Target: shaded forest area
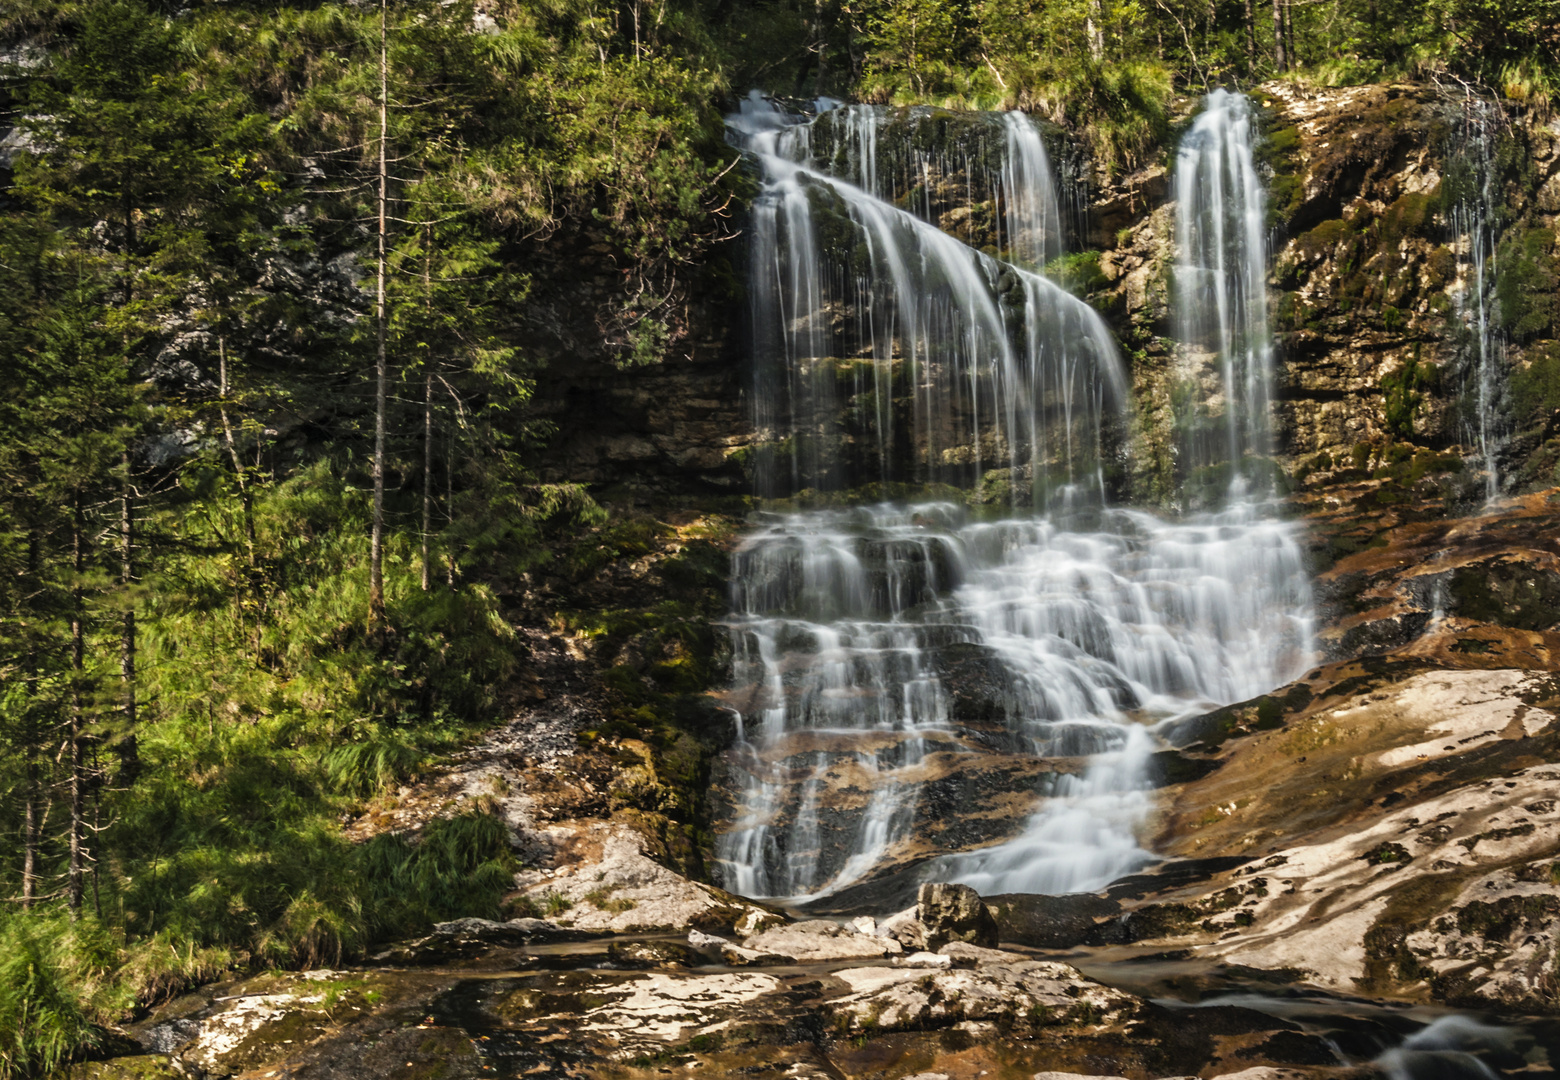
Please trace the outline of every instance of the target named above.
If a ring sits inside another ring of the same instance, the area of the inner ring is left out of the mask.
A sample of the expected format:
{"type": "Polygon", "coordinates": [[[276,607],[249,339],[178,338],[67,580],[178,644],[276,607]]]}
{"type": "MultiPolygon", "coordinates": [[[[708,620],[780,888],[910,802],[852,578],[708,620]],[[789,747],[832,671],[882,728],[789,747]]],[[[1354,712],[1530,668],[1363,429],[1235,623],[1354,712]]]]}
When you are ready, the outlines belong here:
{"type": "Polygon", "coordinates": [[[580,486],[537,483],[527,463],[550,433],[526,414],[538,360],[527,348],[531,287],[544,253],[593,243],[621,286],[593,313],[596,355],[628,368],[676,356],[687,289],[738,233],[746,180],[722,138],[720,116],[740,91],[1033,110],[1071,128],[1103,164],[1129,168],[1164,145],[1172,96],[1284,76],[1337,84],[1405,75],[1465,81],[1495,95],[1544,104],[1560,71],[1560,6],[1550,0],[1216,0],[985,0],[541,2],[326,4],[19,0],[0,18],[0,741],[0,1075],[39,1073],[102,1039],[102,1026],[230,970],[333,962],[447,916],[496,914],[513,866],[503,823],[481,808],[405,838],[348,844],[340,820],[501,717],[519,649],[502,602],[526,572],[595,537],[606,517],[580,486]]]}

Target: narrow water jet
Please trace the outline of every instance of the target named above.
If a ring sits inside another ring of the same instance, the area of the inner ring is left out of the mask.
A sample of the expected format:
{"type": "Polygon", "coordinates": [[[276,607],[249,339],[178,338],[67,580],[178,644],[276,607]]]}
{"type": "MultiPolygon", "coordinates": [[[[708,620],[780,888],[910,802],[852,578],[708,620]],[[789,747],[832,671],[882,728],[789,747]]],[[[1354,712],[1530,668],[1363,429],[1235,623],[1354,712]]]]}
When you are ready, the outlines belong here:
{"type": "Polygon", "coordinates": [[[1485,502],[1493,502],[1499,493],[1500,481],[1497,456],[1509,433],[1504,422],[1505,347],[1494,318],[1496,280],[1495,251],[1497,241],[1494,148],[1496,114],[1490,103],[1470,95],[1461,103],[1456,123],[1458,150],[1448,169],[1457,197],[1449,216],[1458,264],[1458,285],[1453,291],[1458,316],[1464,326],[1462,354],[1464,397],[1459,440],[1474,448],[1484,468],[1485,502]]]}
{"type": "Polygon", "coordinates": [[[1236,497],[1250,486],[1248,458],[1269,456],[1273,353],[1266,298],[1266,196],[1254,159],[1255,122],[1248,98],[1219,89],[1211,93],[1178,150],[1174,179],[1178,252],[1175,305],[1177,330],[1194,368],[1186,377],[1196,392],[1186,395],[1193,408],[1177,417],[1183,476],[1223,465],[1229,469],[1229,487],[1236,497]],[[1212,379],[1199,373],[1205,365],[1216,373],[1212,379]]]}

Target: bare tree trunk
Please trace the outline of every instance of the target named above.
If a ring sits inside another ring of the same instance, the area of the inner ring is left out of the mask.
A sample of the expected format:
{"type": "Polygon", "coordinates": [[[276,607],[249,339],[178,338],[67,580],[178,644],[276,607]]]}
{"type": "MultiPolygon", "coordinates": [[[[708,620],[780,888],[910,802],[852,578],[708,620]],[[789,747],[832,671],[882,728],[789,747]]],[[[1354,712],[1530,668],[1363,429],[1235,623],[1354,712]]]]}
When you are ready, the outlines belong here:
{"type": "Polygon", "coordinates": [[[139,770],[138,740],[136,731],[137,713],[136,670],[137,632],[134,605],[129,593],[133,580],[134,522],[130,473],[131,455],[127,450],[122,453],[122,466],[125,473],[121,494],[121,565],[120,584],[125,593],[121,638],[121,672],[123,687],[124,734],[117,744],[121,775],[127,783],[133,781],[139,770]]]}
{"type": "Polygon", "coordinates": [[[370,589],[368,622],[370,634],[381,632],[385,621],[385,606],[383,581],[385,442],[388,374],[387,351],[386,254],[387,226],[387,96],[388,74],[387,47],[387,0],[381,0],[380,111],[378,188],[378,243],[376,306],[376,340],[377,350],[370,577],[370,589]]]}
{"type": "Polygon", "coordinates": [[[823,0],[815,0],[815,46],[817,53],[816,94],[821,97],[827,89],[826,82],[828,76],[827,59],[827,35],[823,0]]]}
{"type": "Polygon", "coordinates": [[[1101,6],[1098,0],[1090,0],[1087,13],[1085,26],[1091,57],[1097,61],[1102,58],[1104,47],[1104,40],[1103,31],[1100,25],[1101,14],[1101,6]]]}
{"type": "Polygon", "coordinates": [[[433,496],[433,434],[432,375],[430,371],[425,373],[424,436],[424,466],[421,533],[421,586],[424,593],[431,590],[430,540],[433,496]]]}
{"type": "Polygon", "coordinates": [[[1275,44],[1275,67],[1278,72],[1282,73],[1288,70],[1286,52],[1281,0],[1273,0],[1272,4],[1275,44]]]}
{"type": "Polygon", "coordinates": [[[1257,59],[1257,49],[1255,29],[1255,20],[1253,0],[1245,0],[1244,7],[1244,20],[1247,42],[1248,61],[1254,69],[1257,59]]]}
{"type": "Polygon", "coordinates": [[[72,921],[78,919],[83,898],[85,781],[83,755],[84,726],[83,717],[82,682],[84,675],[84,598],[82,580],[84,569],[84,524],[81,495],[77,493],[74,499],[72,526],[73,575],[71,620],[73,681],[69,732],[71,816],[69,834],[69,860],[67,902],[72,921]]]}
{"type": "Polygon", "coordinates": [[[256,559],[255,547],[256,539],[251,495],[247,481],[246,471],[237,449],[233,429],[226,406],[226,401],[229,391],[229,383],[225,352],[225,337],[219,335],[219,397],[221,401],[219,411],[224,430],[224,437],[229,456],[235,470],[235,476],[240,494],[250,566],[254,566],[256,559]]]}
{"type": "MultiPolygon", "coordinates": [[[[425,370],[424,405],[424,466],[421,535],[421,588],[425,593],[431,590],[430,542],[432,505],[433,466],[432,371],[430,359],[425,370]]],[[[432,241],[431,223],[424,226],[424,284],[425,306],[431,317],[431,273],[432,241]]]]}
{"type": "MultiPolygon", "coordinates": [[[[446,507],[446,516],[447,520],[453,516],[454,500],[454,473],[456,458],[456,433],[452,422],[446,458],[446,480],[447,484],[446,507]]],[[[454,553],[447,544],[445,554],[447,587],[453,591],[456,584],[457,568],[454,553]]]]}
{"type": "Polygon", "coordinates": [[[1287,44],[1287,55],[1289,66],[1293,68],[1298,67],[1299,62],[1295,44],[1292,16],[1292,5],[1289,0],[1284,0],[1285,35],[1287,44]]]}
{"type": "MultiPolygon", "coordinates": [[[[23,834],[22,907],[29,910],[36,895],[37,865],[37,852],[39,836],[38,803],[42,793],[39,781],[38,740],[35,697],[38,691],[38,661],[36,644],[30,640],[27,654],[28,704],[23,735],[24,746],[25,793],[23,834]]],[[[30,530],[28,540],[28,574],[31,587],[36,590],[39,586],[39,543],[36,530],[30,530]]]]}

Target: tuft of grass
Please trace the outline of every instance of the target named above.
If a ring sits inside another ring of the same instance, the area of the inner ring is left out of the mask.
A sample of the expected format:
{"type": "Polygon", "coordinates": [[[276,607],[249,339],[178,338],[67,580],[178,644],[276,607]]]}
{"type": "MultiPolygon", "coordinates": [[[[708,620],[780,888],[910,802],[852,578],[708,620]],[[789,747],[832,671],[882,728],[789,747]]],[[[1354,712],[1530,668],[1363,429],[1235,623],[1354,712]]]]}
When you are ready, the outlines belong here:
{"type": "Polygon", "coordinates": [[[97,1045],[102,1035],[97,1024],[122,1012],[128,1001],[123,989],[109,977],[116,951],[109,931],[93,919],[70,924],[59,911],[37,913],[11,912],[0,918],[0,1077],[37,1075],[57,1068],[72,1056],[97,1045]]]}

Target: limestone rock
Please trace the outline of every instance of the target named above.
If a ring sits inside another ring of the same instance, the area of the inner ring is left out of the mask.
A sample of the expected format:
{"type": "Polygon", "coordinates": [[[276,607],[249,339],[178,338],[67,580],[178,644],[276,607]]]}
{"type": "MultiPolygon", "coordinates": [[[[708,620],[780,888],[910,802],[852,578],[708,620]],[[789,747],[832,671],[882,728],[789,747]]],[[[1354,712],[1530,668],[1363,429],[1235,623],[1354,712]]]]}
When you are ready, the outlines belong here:
{"type": "Polygon", "coordinates": [[[793,959],[784,955],[744,947],[733,944],[729,944],[721,948],[722,959],[731,967],[758,966],[788,963],[793,959]]]}
{"type": "Polygon", "coordinates": [[[547,877],[535,872],[521,880],[522,890],[532,903],[550,910],[560,909],[553,919],[561,927],[600,933],[641,933],[654,931],[727,928],[744,919],[763,918],[770,914],[712,886],[696,883],[642,854],[640,838],[628,828],[615,827],[603,838],[600,860],[586,862],[547,877]]]}
{"type": "Polygon", "coordinates": [[[800,962],[879,958],[902,953],[904,948],[892,938],[864,934],[836,923],[823,920],[801,922],[765,931],[746,940],[745,948],[754,952],[774,954],[800,962]]]}
{"type": "Polygon", "coordinates": [[[951,942],[940,949],[937,954],[947,957],[954,965],[968,967],[978,967],[994,964],[1007,964],[1025,961],[1027,957],[1022,954],[996,949],[985,948],[964,942],[951,942]]]}
{"type": "Polygon", "coordinates": [[[1035,1029],[1058,1024],[1109,1022],[1132,1006],[1135,999],[1086,979],[1077,970],[1063,964],[1019,959],[1012,963],[992,963],[973,970],[957,969],[929,974],[917,969],[868,967],[846,968],[834,975],[851,986],[853,993],[830,1004],[832,1011],[846,1030],[907,1031],[947,1028],[968,1021],[984,1021],[1015,1029],[1035,1029]]]}
{"type": "Polygon", "coordinates": [[[688,935],[688,944],[695,949],[718,949],[731,943],[727,939],[695,929],[690,931],[688,935]]]}
{"type": "Polygon", "coordinates": [[[893,939],[906,949],[926,949],[926,931],[916,917],[916,908],[910,908],[887,918],[877,925],[876,935],[893,939]]]}
{"type": "Polygon", "coordinates": [[[926,947],[934,951],[952,940],[993,948],[998,942],[997,925],[976,891],[968,886],[948,883],[923,883],[918,892],[917,919],[925,929],[926,947]]]}
{"type": "Polygon", "coordinates": [[[617,966],[632,968],[687,968],[701,966],[705,961],[703,956],[687,945],[679,942],[657,941],[611,942],[608,947],[608,957],[617,966]]]}

